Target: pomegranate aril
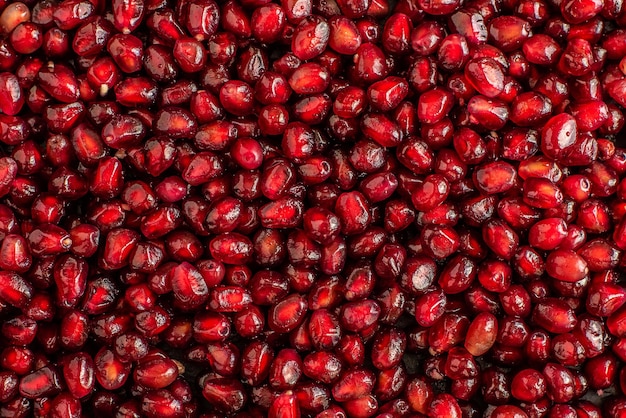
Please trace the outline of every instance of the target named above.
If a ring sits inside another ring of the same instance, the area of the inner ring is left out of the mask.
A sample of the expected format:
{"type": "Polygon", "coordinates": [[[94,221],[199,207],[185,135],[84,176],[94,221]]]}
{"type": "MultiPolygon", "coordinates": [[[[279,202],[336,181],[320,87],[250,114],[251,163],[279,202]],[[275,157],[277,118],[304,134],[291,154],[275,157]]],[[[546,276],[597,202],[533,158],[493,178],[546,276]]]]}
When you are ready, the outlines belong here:
{"type": "Polygon", "coordinates": [[[220,411],[227,413],[233,413],[242,409],[247,399],[246,393],[242,384],[238,381],[234,379],[222,378],[206,378],[202,386],[202,393],[206,400],[215,408],[220,411]]]}
{"type": "Polygon", "coordinates": [[[63,373],[65,381],[71,394],[76,398],[80,399],[90,394],[93,389],[95,381],[95,372],[93,359],[87,354],[82,352],[78,352],[67,359],[63,367],[63,373]]]}
{"type": "Polygon", "coordinates": [[[78,0],[66,0],[61,2],[54,12],[53,15],[54,20],[58,27],[63,30],[69,30],[73,29],[90,16],[95,13],[95,7],[91,2],[78,0]]]}
{"type": "Polygon", "coordinates": [[[127,73],[133,73],[141,69],[143,58],[143,46],[141,41],[135,36],[128,34],[116,34],[110,38],[107,44],[107,49],[111,56],[122,72],[127,73]]]}
{"type": "Polygon", "coordinates": [[[0,98],[1,104],[0,110],[7,115],[17,115],[23,106],[24,102],[24,96],[20,87],[18,78],[12,74],[4,72],[6,73],[0,73],[0,98]]]}
{"type": "Polygon", "coordinates": [[[38,83],[44,90],[54,98],[64,103],[71,103],[76,101],[79,97],[79,89],[78,82],[72,70],[64,65],[50,62],[47,66],[42,67],[37,76],[38,83]]]}
{"type": "Polygon", "coordinates": [[[204,152],[200,152],[190,157],[189,163],[184,169],[181,174],[182,178],[188,183],[193,186],[197,186],[202,184],[217,177],[223,173],[224,168],[219,156],[211,152],[206,151],[204,152]]]}
{"type": "Polygon", "coordinates": [[[31,12],[26,4],[19,2],[15,2],[10,4],[4,9],[0,15],[0,28],[3,32],[3,34],[8,34],[12,32],[20,23],[25,22],[31,19],[31,12]]]}
{"type": "Polygon", "coordinates": [[[37,330],[37,323],[32,319],[23,316],[19,316],[4,322],[2,326],[2,334],[10,343],[18,345],[28,345],[35,339],[37,330]]]}
{"type": "Polygon", "coordinates": [[[207,301],[209,291],[205,281],[200,272],[189,263],[184,262],[171,270],[168,274],[169,278],[176,301],[187,309],[192,309],[207,301]]]}
{"type": "Polygon", "coordinates": [[[287,255],[289,256],[289,260],[296,265],[304,267],[313,267],[321,258],[321,249],[304,231],[296,230],[287,236],[287,255]]]}
{"type": "Polygon", "coordinates": [[[156,84],[144,77],[137,77],[135,78],[126,78],[116,85],[114,91],[116,100],[122,105],[127,107],[142,106],[149,106],[155,102],[158,91],[156,84]]]}
{"type": "Polygon", "coordinates": [[[369,210],[369,204],[363,195],[358,192],[348,192],[340,195],[337,200],[335,207],[335,212],[342,224],[342,230],[345,234],[350,235],[362,232],[368,227],[371,221],[369,210]]]}
{"type": "Polygon", "coordinates": [[[18,387],[19,381],[17,376],[14,372],[4,371],[0,373],[0,387],[2,388],[0,391],[0,400],[5,403],[12,399],[17,395],[18,391],[18,387]]]}
{"type": "Polygon", "coordinates": [[[144,15],[144,2],[140,0],[118,0],[113,2],[112,6],[113,18],[113,23],[116,29],[122,33],[127,34],[133,31],[138,27],[142,20],[144,15]]]}
{"type": "Polygon", "coordinates": [[[159,389],[161,390],[150,391],[144,394],[141,399],[141,410],[145,416],[150,418],[165,417],[175,418],[184,416],[184,407],[182,402],[176,398],[168,391],[164,389],[159,389]]]}
{"type": "Polygon", "coordinates": [[[341,402],[357,399],[368,394],[373,390],[375,378],[374,374],[363,369],[353,369],[345,372],[335,383],[332,388],[332,394],[334,399],[341,402]]]}
{"type": "Polygon", "coordinates": [[[167,358],[156,358],[154,359],[146,360],[140,363],[135,370],[133,376],[135,382],[145,387],[152,389],[160,389],[168,386],[175,381],[178,374],[178,368],[175,362],[167,358]]]}
{"type": "Polygon", "coordinates": [[[27,139],[31,133],[31,129],[24,119],[23,119],[18,116],[14,116],[0,115],[0,141],[8,145],[16,145],[27,139]]]}
{"type": "Polygon", "coordinates": [[[61,392],[61,377],[56,369],[46,366],[25,376],[20,380],[19,391],[22,396],[31,399],[47,396],[55,395],[61,392]]]}
{"type": "Polygon", "coordinates": [[[545,299],[545,300],[537,304],[533,312],[533,320],[548,331],[558,333],[571,331],[576,323],[576,318],[574,312],[562,301],[554,299],[545,299]]]}
{"type": "Polygon", "coordinates": [[[163,259],[163,250],[159,247],[151,243],[138,243],[130,255],[129,262],[131,269],[146,273],[150,273],[156,270],[163,259]]]}

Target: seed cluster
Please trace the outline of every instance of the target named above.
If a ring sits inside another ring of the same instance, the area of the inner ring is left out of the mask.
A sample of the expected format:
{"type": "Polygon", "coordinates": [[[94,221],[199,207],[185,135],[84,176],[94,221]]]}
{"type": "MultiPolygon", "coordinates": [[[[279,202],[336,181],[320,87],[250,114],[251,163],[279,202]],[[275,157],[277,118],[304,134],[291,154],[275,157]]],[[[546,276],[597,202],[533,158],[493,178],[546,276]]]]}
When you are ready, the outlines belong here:
{"type": "Polygon", "coordinates": [[[370,418],[619,418],[626,409],[626,8],[620,0],[205,0],[0,0],[0,417],[97,418],[370,418]]]}

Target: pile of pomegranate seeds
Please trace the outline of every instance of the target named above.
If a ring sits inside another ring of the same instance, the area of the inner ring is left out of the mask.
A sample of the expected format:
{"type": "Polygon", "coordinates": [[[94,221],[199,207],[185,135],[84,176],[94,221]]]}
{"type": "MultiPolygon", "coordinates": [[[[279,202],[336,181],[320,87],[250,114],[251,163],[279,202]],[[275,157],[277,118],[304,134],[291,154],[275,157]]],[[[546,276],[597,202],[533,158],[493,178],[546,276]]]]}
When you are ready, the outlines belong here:
{"type": "Polygon", "coordinates": [[[626,5],[620,0],[136,0],[0,0],[0,417],[96,418],[331,418],[436,418],[618,418],[626,415],[626,5]]]}

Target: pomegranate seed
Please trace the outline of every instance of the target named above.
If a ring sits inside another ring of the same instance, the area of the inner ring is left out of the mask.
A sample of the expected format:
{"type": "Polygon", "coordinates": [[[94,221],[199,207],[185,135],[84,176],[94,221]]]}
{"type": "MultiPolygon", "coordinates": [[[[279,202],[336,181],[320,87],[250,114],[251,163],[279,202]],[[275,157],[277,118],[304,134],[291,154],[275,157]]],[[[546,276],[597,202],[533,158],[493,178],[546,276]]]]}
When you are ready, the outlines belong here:
{"type": "Polygon", "coordinates": [[[335,208],[336,214],[341,222],[342,226],[342,231],[346,234],[351,235],[365,231],[371,221],[369,210],[369,206],[364,196],[358,192],[352,192],[348,193],[344,193],[338,197],[335,208]]]}
{"type": "Polygon", "coordinates": [[[175,381],[178,374],[178,368],[175,362],[167,358],[156,358],[150,360],[144,361],[138,365],[134,372],[133,377],[137,383],[147,388],[154,389],[160,389],[168,386],[175,381]]]}
{"type": "Polygon", "coordinates": [[[424,92],[420,97],[417,110],[418,118],[421,122],[432,124],[438,122],[449,113],[453,105],[453,98],[450,92],[438,87],[431,90],[424,92]]]}
{"type": "Polygon", "coordinates": [[[181,303],[187,309],[192,309],[202,304],[207,300],[209,292],[205,281],[201,273],[197,269],[187,262],[183,263],[169,271],[169,273],[172,289],[177,302],[181,303]]]}
{"type": "Polygon", "coordinates": [[[10,4],[4,9],[0,15],[0,27],[4,34],[8,34],[12,32],[20,23],[30,20],[31,16],[31,12],[27,5],[21,2],[17,2],[10,4]]]}
{"type": "Polygon", "coordinates": [[[537,304],[533,312],[533,320],[538,324],[550,332],[561,333],[571,331],[576,323],[576,317],[570,307],[560,300],[552,299],[548,299],[537,304]]]}
{"type": "Polygon", "coordinates": [[[38,73],[37,78],[41,87],[54,98],[64,103],[71,103],[76,101],[79,97],[78,82],[70,68],[60,64],[49,63],[47,67],[43,67],[38,73]]]}
{"type": "Polygon", "coordinates": [[[80,399],[90,394],[93,389],[95,381],[95,371],[93,359],[86,353],[76,353],[63,365],[63,375],[69,390],[73,397],[80,399]]]}
{"type": "Polygon", "coordinates": [[[297,295],[292,295],[287,297],[271,308],[268,314],[268,324],[272,330],[282,333],[288,332],[296,328],[304,319],[304,315],[308,305],[306,299],[297,295]]]}
{"type": "Polygon", "coordinates": [[[495,97],[503,91],[504,87],[504,75],[499,65],[493,59],[487,58],[480,58],[482,59],[470,60],[464,70],[465,76],[475,89],[484,95],[491,98],[495,97]]]}
{"type": "Polygon", "coordinates": [[[375,377],[372,373],[362,369],[351,369],[353,370],[346,371],[332,387],[332,394],[334,399],[341,402],[357,399],[370,393],[374,386],[375,377]]]}
{"type": "Polygon", "coordinates": [[[571,251],[563,250],[555,250],[549,254],[546,260],[546,271],[553,277],[559,280],[570,281],[576,281],[580,280],[586,276],[589,270],[587,264],[582,257],[571,251]]]}
{"type": "Polygon", "coordinates": [[[146,417],[155,418],[161,416],[175,418],[184,416],[184,411],[182,403],[180,400],[175,398],[169,391],[162,389],[148,392],[142,396],[141,410],[146,417]]]}
{"type": "Polygon", "coordinates": [[[302,375],[302,362],[298,353],[293,349],[281,349],[276,355],[271,365],[269,377],[272,387],[279,390],[285,390],[294,387],[300,379],[302,375]]]}
{"type": "Polygon", "coordinates": [[[23,106],[24,102],[24,97],[20,87],[18,78],[14,75],[10,73],[0,73],[0,98],[1,104],[0,110],[7,115],[17,115],[23,106]]]}
{"type": "Polygon", "coordinates": [[[125,0],[127,1],[118,0],[113,2],[112,6],[113,12],[113,24],[119,31],[125,34],[128,34],[136,29],[142,21],[144,14],[144,2],[137,0],[125,0]]]}
{"type": "Polygon", "coordinates": [[[107,235],[102,259],[101,260],[102,268],[109,270],[116,270],[121,268],[128,264],[129,258],[131,253],[137,244],[139,234],[135,231],[123,228],[117,228],[110,231],[107,235]]]}
{"type": "Polygon", "coordinates": [[[202,393],[206,400],[215,408],[226,413],[233,413],[242,409],[247,399],[246,393],[242,384],[237,380],[225,378],[206,378],[202,386],[202,393]]]}
{"type": "Polygon", "coordinates": [[[20,380],[19,391],[21,395],[30,399],[34,399],[44,396],[52,396],[61,392],[61,377],[56,369],[46,366],[26,375],[20,380]]]}
{"type": "Polygon", "coordinates": [[[114,90],[116,99],[121,105],[129,107],[140,106],[148,106],[155,102],[157,93],[157,86],[153,82],[146,78],[142,77],[137,77],[135,78],[126,78],[116,85],[114,90]]]}
{"type": "Polygon", "coordinates": [[[435,395],[429,407],[429,411],[430,411],[434,414],[452,417],[460,417],[462,412],[457,402],[451,395],[447,394],[439,394],[435,395]]]}

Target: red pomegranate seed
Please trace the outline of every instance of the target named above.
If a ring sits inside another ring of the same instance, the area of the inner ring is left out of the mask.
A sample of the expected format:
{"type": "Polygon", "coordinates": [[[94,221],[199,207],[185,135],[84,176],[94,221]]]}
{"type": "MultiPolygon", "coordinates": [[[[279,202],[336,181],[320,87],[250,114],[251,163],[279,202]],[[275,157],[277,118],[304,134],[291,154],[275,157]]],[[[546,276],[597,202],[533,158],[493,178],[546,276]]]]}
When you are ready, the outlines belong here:
{"type": "Polygon", "coordinates": [[[30,399],[40,398],[38,397],[55,395],[61,392],[61,377],[56,369],[46,366],[25,376],[20,380],[19,391],[21,395],[30,399]]]}
{"type": "Polygon", "coordinates": [[[338,197],[335,208],[335,212],[342,224],[342,231],[346,234],[351,235],[365,231],[371,221],[369,210],[369,206],[364,196],[358,192],[350,192],[348,193],[344,193],[338,197]]]}
{"type": "Polygon", "coordinates": [[[163,389],[148,392],[142,396],[141,409],[144,415],[151,418],[162,417],[168,417],[175,418],[184,416],[184,411],[182,402],[174,397],[169,391],[163,389]]]}
{"type": "Polygon", "coordinates": [[[558,333],[567,332],[573,329],[576,323],[576,317],[570,307],[560,300],[552,299],[547,299],[537,304],[533,312],[533,320],[539,325],[548,331],[558,333]]]}
{"type": "Polygon", "coordinates": [[[270,367],[269,380],[273,388],[280,390],[285,390],[294,387],[302,377],[302,362],[298,353],[293,349],[281,349],[276,355],[270,367]]]}
{"type": "Polygon", "coordinates": [[[199,306],[207,300],[209,292],[208,288],[203,276],[197,269],[187,262],[184,262],[171,270],[168,274],[172,289],[177,302],[181,303],[186,309],[192,309],[199,306]]]}
{"type": "Polygon", "coordinates": [[[141,69],[143,56],[143,46],[140,40],[134,36],[129,34],[116,34],[110,38],[107,44],[107,49],[113,59],[119,67],[122,72],[127,73],[133,73],[141,69]]]}
{"type": "Polygon", "coordinates": [[[136,29],[142,21],[144,14],[144,2],[139,0],[118,0],[113,2],[112,6],[113,16],[113,23],[117,30],[125,34],[128,34],[136,29]]]}
{"type": "Polygon", "coordinates": [[[0,110],[7,115],[17,115],[23,106],[24,102],[24,96],[20,87],[18,78],[13,74],[4,72],[0,74],[0,110]]]}
{"type": "Polygon", "coordinates": [[[8,34],[12,32],[20,23],[30,20],[31,16],[31,12],[26,4],[19,2],[14,3],[10,4],[4,9],[0,15],[0,27],[4,34],[8,34]]]}
{"type": "Polygon", "coordinates": [[[482,59],[470,60],[467,64],[464,71],[467,78],[474,88],[484,95],[491,98],[495,97],[503,91],[504,87],[504,75],[499,65],[493,59],[487,58],[480,58],[482,59]]]}
{"type": "Polygon", "coordinates": [[[63,375],[69,391],[74,397],[80,399],[90,394],[93,389],[95,381],[95,374],[94,361],[88,354],[79,352],[71,356],[66,362],[63,367],[63,375]]]}
{"type": "Polygon", "coordinates": [[[160,389],[168,386],[175,381],[179,371],[175,362],[167,358],[156,358],[141,362],[134,371],[133,376],[135,382],[147,388],[154,389],[160,389]]]}
{"type": "Polygon", "coordinates": [[[357,399],[370,393],[373,389],[375,378],[372,373],[363,369],[351,369],[353,370],[346,371],[332,387],[332,394],[334,399],[341,402],[357,399]]]}
{"type": "Polygon", "coordinates": [[[247,399],[246,393],[242,384],[237,380],[225,378],[206,378],[202,386],[202,393],[206,400],[215,408],[226,413],[233,413],[242,409],[247,399]]]}
{"type": "Polygon", "coordinates": [[[555,250],[549,254],[546,260],[546,270],[549,275],[559,280],[574,282],[583,279],[588,273],[588,267],[584,259],[572,251],[562,250],[555,250]]]}
{"type": "Polygon", "coordinates": [[[449,113],[453,105],[453,97],[451,92],[441,88],[437,87],[423,93],[420,97],[418,104],[417,112],[418,118],[421,122],[430,124],[438,122],[449,113]]]}
{"type": "Polygon", "coordinates": [[[294,329],[303,321],[308,305],[306,299],[297,295],[292,295],[287,297],[272,307],[268,313],[268,324],[272,330],[281,333],[285,333],[294,329]]]}
{"type": "Polygon", "coordinates": [[[14,372],[5,371],[0,374],[0,381],[2,385],[2,389],[0,392],[0,399],[3,403],[7,402],[12,399],[17,395],[18,391],[18,387],[19,381],[17,376],[14,372]]]}

